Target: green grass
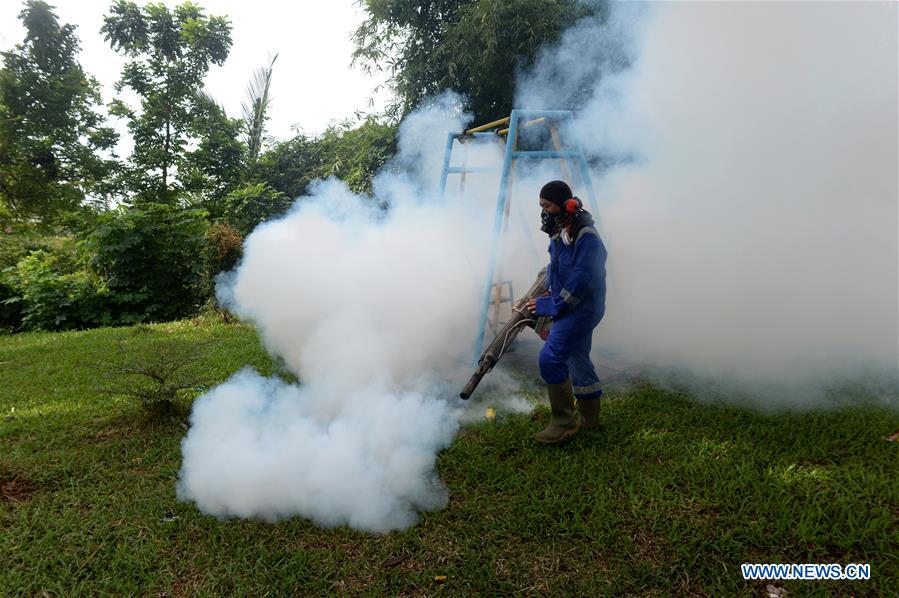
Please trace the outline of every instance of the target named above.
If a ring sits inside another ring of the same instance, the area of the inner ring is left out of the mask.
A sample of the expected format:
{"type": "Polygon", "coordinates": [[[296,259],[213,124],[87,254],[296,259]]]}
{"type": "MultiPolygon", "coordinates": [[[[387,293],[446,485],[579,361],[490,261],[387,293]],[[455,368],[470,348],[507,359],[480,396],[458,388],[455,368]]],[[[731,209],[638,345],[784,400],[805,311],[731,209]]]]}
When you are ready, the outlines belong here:
{"type": "MultiPolygon", "coordinates": [[[[899,429],[899,412],[860,407],[802,415],[763,415],[731,406],[702,404],[648,385],[610,393],[603,406],[604,433],[578,436],[563,448],[535,446],[530,436],[548,420],[547,409],[468,426],[438,459],[438,471],[450,490],[450,504],[406,531],[379,536],[343,529],[321,530],[298,518],[275,524],[241,520],[219,521],[175,500],[174,487],[180,463],[179,443],[186,431],[178,419],[153,420],[128,398],[101,396],[96,370],[86,365],[104,358],[131,329],[105,329],[86,332],[0,336],[0,482],[14,501],[0,493],[0,595],[137,595],[502,594],[522,592],[544,595],[759,596],[768,582],[742,581],[741,562],[805,562],[871,563],[872,580],[854,582],[776,582],[796,596],[837,595],[899,596],[899,445],[882,439],[899,429]]],[[[214,342],[197,369],[219,382],[246,364],[268,374],[275,370],[251,328],[204,319],[152,326],[147,335],[214,342]]]]}

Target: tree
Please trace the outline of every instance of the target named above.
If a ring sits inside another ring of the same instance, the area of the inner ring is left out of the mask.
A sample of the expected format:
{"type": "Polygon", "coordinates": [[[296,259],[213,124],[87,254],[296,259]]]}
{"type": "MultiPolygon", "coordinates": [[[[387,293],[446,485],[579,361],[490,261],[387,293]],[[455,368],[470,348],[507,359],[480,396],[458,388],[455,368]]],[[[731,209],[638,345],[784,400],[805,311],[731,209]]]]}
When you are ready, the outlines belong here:
{"type": "Polygon", "coordinates": [[[302,135],[296,135],[294,138],[276,143],[260,157],[256,167],[256,177],[265,182],[270,186],[290,198],[295,198],[305,194],[307,186],[315,177],[315,171],[321,166],[321,157],[316,139],[302,135]]]}
{"type": "Polygon", "coordinates": [[[362,0],[363,7],[369,17],[356,29],[354,61],[370,72],[374,70],[391,72],[390,83],[399,101],[390,109],[394,116],[401,116],[417,107],[423,100],[448,88],[466,95],[476,122],[485,122],[508,114],[513,107],[516,69],[530,67],[541,45],[557,41],[564,30],[580,17],[605,10],[603,4],[578,0],[362,0]]]}
{"type": "Polygon", "coordinates": [[[223,216],[223,199],[242,181],[246,152],[246,148],[239,139],[243,125],[242,120],[229,118],[222,107],[207,95],[201,94],[193,111],[193,119],[190,131],[196,136],[197,142],[195,149],[186,151],[179,170],[179,177],[182,187],[190,196],[189,203],[201,207],[207,211],[212,220],[223,216]]]}
{"type": "Polygon", "coordinates": [[[41,0],[28,0],[19,16],[26,30],[25,41],[9,51],[2,52],[4,67],[0,72],[0,210],[10,219],[51,221],[62,212],[78,207],[89,192],[101,193],[100,186],[114,169],[115,162],[102,154],[116,145],[117,135],[112,129],[103,125],[104,119],[95,109],[101,102],[97,80],[85,73],[76,58],[79,42],[73,25],[59,23],[52,7],[41,0]]]}
{"type": "Polygon", "coordinates": [[[370,192],[373,176],[394,156],[396,149],[396,126],[371,116],[354,126],[350,121],[330,126],[321,136],[313,138],[301,135],[275,145],[260,158],[257,168],[258,177],[274,189],[293,199],[306,194],[308,185],[311,181],[335,176],[345,181],[354,192],[370,192]]]}
{"type": "Polygon", "coordinates": [[[197,113],[203,110],[200,92],[203,80],[211,65],[223,65],[231,46],[230,23],[226,17],[205,16],[201,7],[187,1],[171,11],[162,3],[151,3],[141,7],[127,0],[115,0],[101,30],[113,49],[130,58],[115,89],[119,92],[128,87],[140,97],[140,109],[136,110],[118,99],[109,106],[112,113],[126,118],[135,143],[131,159],[131,173],[126,182],[138,201],[174,203],[181,189],[178,173],[189,158],[188,145],[197,138],[192,125],[197,113]]]}
{"type": "Polygon", "coordinates": [[[262,145],[265,140],[265,124],[268,119],[268,109],[271,101],[270,92],[270,87],[273,71],[273,66],[279,55],[275,54],[268,67],[260,67],[254,74],[247,88],[247,96],[241,107],[244,121],[247,166],[248,171],[254,167],[262,149],[262,145]]]}
{"type": "Polygon", "coordinates": [[[321,159],[320,166],[315,173],[315,178],[325,178],[335,176],[345,181],[352,190],[358,193],[369,193],[372,189],[372,181],[377,172],[396,154],[396,141],[397,127],[383,122],[376,117],[370,116],[355,126],[348,122],[329,127],[317,141],[321,159]]]}

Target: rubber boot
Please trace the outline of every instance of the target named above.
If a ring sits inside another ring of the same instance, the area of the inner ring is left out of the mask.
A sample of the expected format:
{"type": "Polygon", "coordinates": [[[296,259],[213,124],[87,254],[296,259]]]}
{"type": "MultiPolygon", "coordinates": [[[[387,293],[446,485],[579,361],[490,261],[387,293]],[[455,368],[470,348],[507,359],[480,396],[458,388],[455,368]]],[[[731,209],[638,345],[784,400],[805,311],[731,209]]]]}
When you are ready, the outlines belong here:
{"type": "Polygon", "coordinates": [[[597,397],[592,399],[577,399],[577,405],[580,416],[580,427],[586,430],[594,431],[600,429],[599,418],[601,397],[597,397]]]}
{"type": "Polygon", "coordinates": [[[551,422],[546,428],[535,434],[534,439],[538,442],[544,444],[554,444],[561,443],[575,434],[579,427],[579,421],[575,414],[575,402],[570,379],[558,384],[548,384],[547,387],[552,416],[551,422]]]}

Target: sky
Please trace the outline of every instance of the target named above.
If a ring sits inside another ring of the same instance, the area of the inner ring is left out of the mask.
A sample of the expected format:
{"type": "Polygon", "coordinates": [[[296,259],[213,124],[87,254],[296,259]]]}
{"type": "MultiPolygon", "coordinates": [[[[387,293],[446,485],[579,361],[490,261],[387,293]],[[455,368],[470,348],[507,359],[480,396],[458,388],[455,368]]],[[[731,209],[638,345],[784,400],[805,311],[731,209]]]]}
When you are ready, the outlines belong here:
{"type": "MultiPolygon", "coordinates": [[[[224,106],[230,117],[239,117],[241,101],[254,70],[268,63],[271,56],[278,52],[271,89],[273,100],[267,133],[282,139],[293,137],[295,127],[307,134],[315,135],[322,132],[330,122],[353,116],[355,111],[377,111],[383,107],[389,96],[384,90],[377,94],[372,91],[384,79],[369,76],[350,65],[353,47],[350,35],[363,19],[363,12],[354,0],[298,0],[291,2],[268,0],[198,0],[208,15],[228,15],[231,21],[233,46],[223,67],[213,66],[206,79],[206,89],[224,106]]],[[[111,100],[114,93],[113,85],[119,77],[124,60],[114,53],[103,39],[100,29],[112,0],[49,0],[61,22],[74,24],[82,47],[79,59],[84,69],[99,80],[103,87],[104,102],[111,100]]],[[[8,0],[0,3],[0,49],[7,50],[24,39],[24,29],[17,17],[24,3],[8,0]]],[[[163,0],[170,9],[181,2],[163,0]]],[[[118,130],[125,131],[123,123],[115,123],[118,130]]]]}

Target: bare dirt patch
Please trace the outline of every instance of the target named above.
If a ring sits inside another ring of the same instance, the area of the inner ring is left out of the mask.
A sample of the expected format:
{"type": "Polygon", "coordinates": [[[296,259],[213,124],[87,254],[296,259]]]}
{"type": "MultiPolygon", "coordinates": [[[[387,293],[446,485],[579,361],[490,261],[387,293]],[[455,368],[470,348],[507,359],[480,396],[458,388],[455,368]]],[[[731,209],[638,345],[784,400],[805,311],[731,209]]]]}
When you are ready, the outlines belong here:
{"type": "Polygon", "coordinates": [[[25,501],[37,490],[37,486],[17,474],[4,471],[0,474],[0,501],[5,502],[19,503],[25,501]]]}

